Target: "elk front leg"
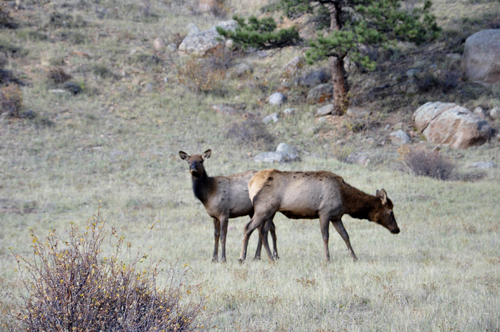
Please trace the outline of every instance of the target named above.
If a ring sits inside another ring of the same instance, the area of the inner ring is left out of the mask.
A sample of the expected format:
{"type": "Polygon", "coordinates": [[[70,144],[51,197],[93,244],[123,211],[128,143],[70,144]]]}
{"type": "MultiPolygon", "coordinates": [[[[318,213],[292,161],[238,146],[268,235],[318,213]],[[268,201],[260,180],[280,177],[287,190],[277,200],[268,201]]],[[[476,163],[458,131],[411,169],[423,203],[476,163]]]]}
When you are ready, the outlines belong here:
{"type": "Polygon", "coordinates": [[[215,241],[214,250],[212,262],[217,262],[218,260],[218,249],[220,234],[220,223],[218,219],[217,218],[213,218],[214,226],[214,239],[215,241]]]}
{"type": "Polygon", "coordinates": [[[220,235],[221,247],[221,262],[225,263],[226,261],[226,240],[228,225],[228,217],[222,217],[221,219],[220,226],[221,230],[220,235]]]}
{"type": "Polygon", "coordinates": [[[325,262],[326,261],[330,261],[329,244],[329,220],[323,216],[320,216],[320,226],[322,234],[324,245],[325,262]]]}
{"type": "Polygon", "coordinates": [[[351,246],[348,234],[345,229],[343,224],[341,220],[337,220],[333,220],[331,221],[337,231],[341,236],[345,242],[349,250],[354,261],[357,261],[358,259],[353,250],[351,246]]]}

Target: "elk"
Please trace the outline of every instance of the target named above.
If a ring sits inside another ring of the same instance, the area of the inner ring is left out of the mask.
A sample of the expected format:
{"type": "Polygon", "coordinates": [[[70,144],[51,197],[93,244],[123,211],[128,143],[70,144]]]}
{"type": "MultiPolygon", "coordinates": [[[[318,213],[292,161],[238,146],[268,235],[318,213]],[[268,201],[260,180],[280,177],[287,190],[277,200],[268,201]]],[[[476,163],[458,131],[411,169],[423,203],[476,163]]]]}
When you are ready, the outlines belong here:
{"type": "MultiPolygon", "coordinates": [[[[324,245],[325,261],[331,260],[328,246],[329,236],[329,223],[331,222],[346,244],[354,261],[358,258],[352,249],[348,235],[340,218],[345,214],[358,219],[367,219],[388,229],[391,233],[396,234],[400,233],[393,211],[393,202],[388,198],[385,190],[377,190],[375,197],[359,190],[346,183],[342,177],[327,171],[311,172],[283,172],[273,169],[258,171],[249,182],[249,195],[254,207],[254,214],[250,222],[245,226],[242,251],[239,259],[240,263],[245,260],[248,241],[250,234],[265,221],[273,219],[276,212],[280,212],[290,219],[314,219],[319,218],[324,245]]],[[[267,242],[263,241],[270,261],[273,261],[267,242]]]]}
{"type": "MultiPolygon", "coordinates": [[[[209,177],[202,163],[211,156],[211,150],[206,150],[202,155],[189,155],[183,151],[179,151],[180,158],[188,162],[189,168],[192,178],[192,186],[195,197],[199,199],[203,204],[209,216],[213,218],[215,242],[212,262],[218,262],[218,251],[219,239],[221,244],[221,261],[225,263],[226,259],[225,247],[228,224],[228,219],[235,218],[248,215],[252,218],[254,210],[248,194],[248,182],[258,171],[249,171],[228,176],[219,176],[209,177]]],[[[277,245],[277,240],[274,224],[271,219],[269,223],[263,223],[259,229],[260,236],[255,256],[255,259],[260,259],[262,244],[263,241],[268,251],[269,249],[267,238],[268,233],[270,230],[273,241],[274,258],[278,258],[277,245]]]]}

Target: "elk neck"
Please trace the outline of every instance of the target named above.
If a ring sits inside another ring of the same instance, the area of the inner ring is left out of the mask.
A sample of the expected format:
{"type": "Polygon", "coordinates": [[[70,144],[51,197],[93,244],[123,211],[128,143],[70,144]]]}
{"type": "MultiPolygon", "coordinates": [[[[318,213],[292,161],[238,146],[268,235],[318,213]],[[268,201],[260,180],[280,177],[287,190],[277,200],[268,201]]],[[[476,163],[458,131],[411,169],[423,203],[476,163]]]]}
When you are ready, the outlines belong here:
{"type": "Polygon", "coordinates": [[[342,192],[343,202],[345,213],[350,215],[351,217],[359,219],[367,219],[373,221],[375,215],[380,208],[382,204],[380,198],[368,194],[358,189],[353,187],[346,183],[343,183],[341,188],[342,192]]]}
{"type": "Polygon", "coordinates": [[[214,185],[214,179],[208,176],[204,169],[202,174],[198,176],[192,175],[192,180],[193,192],[196,198],[198,198],[204,205],[209,197],[214,185]]]}

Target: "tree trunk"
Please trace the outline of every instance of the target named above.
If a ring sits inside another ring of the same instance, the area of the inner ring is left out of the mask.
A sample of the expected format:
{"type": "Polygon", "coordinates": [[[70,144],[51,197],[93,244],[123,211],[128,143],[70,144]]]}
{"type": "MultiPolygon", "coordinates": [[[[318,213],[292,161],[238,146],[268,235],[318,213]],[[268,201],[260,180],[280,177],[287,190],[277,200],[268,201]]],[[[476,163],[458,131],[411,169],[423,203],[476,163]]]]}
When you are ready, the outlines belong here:
{"type": "MultiPolygon", "coordinates": [[[[347,96],[348,88],[344,66],[344,59],[347,54],[337,54],[337,55],[329,57],[329,63],[332,76],[333,92],[333,103],[334,109],[333,114],[340,115],[344,114],[348,105],[348,100],[347,96]]],[[[328,7],[330,14],[330,31],[339,31],[341,28],[341,22],[340,17],[341,9],[339,3],[329,4],[328,7]]]]}

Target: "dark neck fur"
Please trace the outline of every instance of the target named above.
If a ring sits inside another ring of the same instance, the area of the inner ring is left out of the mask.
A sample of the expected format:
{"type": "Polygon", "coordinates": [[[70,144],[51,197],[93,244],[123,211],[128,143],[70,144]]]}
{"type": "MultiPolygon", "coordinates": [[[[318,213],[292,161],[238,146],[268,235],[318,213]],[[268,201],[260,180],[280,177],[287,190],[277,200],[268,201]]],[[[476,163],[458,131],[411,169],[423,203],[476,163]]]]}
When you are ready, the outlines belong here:
{"type": "Polygon", "coordinates": [[[212,183],[212,178],[208,176],[206,172],[204,170],[203,173],[198,177],[192,175],[192,186],[194,195],[204,204],[208,198],[210,191],[211,193],[212,183]]]}
{"type": "Polygon", "coordinates": [[[368,194],[358,189],[353,187],[346,183],[342,184],[343,202],[346,214],[349,214],[352,218],[373,220],[374,214],[381,205],[382,204],[380,198],[368,194]]]}

